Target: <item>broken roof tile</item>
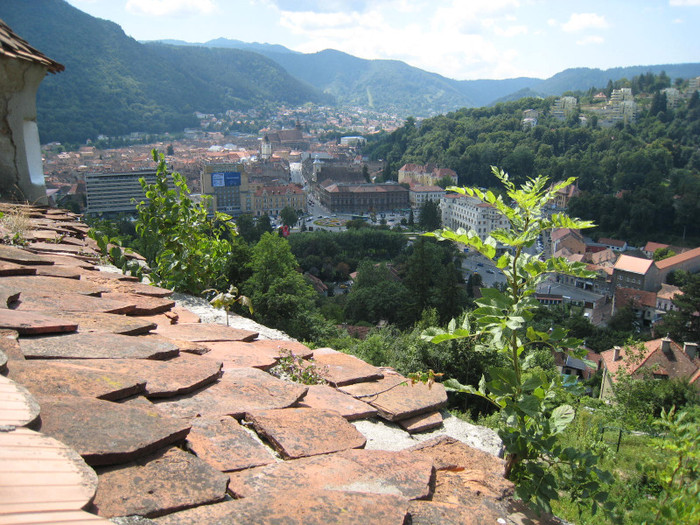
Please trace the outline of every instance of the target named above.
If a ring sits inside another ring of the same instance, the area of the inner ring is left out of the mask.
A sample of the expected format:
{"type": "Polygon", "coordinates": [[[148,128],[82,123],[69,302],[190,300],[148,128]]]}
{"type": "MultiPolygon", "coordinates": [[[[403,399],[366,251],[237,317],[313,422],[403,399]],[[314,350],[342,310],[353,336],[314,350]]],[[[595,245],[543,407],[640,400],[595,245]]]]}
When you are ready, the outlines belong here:
{"type": "Polygon", "coordinates": [[[62,361],[50,360],[28,360],[13,362],[8,373],[8,377],[23,385],[33,394],[37,396],[60,396],[65,395],[100,398],[106,400],[117,400],[142,393],[145,389],[145,381],[137,377],[109,370],[103,371],[88,368],[77,365],[69,365],[62,361]]]}
{"type": "Polygon", "coordinates": [[[370,404],[378,410],[380,416],[390,421],[397,421],[409,418],[428,412],[432,412],[445,406],[447,402],[447,396],[443,385],[438,383],[429,386],[420,382],[413,384],[406,378],[398,374],[387,374],[380,380],[354,384],[340,387],[340,390],[370,404]]]}
{"type": "Polygon", "coordinates": [[[156,408],[175,417],[190,418],[199,415],[203,417],[216,417],[229,415],[240,419],[247,411],[278,408],[285,408],[295,405],[306,393],[307,387],[299,384],[283,381],[255,368],[242,368],[225,371],[221,379],[217,382],[199,391],[171,400],[156,403],[156,408]]]}
{"type": "Polygon", "coordinates": [[[313,358],[316,364],[317,372],[327,381],[336,386],[347,385],[355,383],[369,381],[382,378],[383,374],[379,369],[361,360],[354,356],[326,348],[322,348],[314,351],[313,358]]]}
{"type": "Polygon", "coordinates": [[[254,437],[229,415],[217,418],[195,418],[191,420],[192,428],[187,438],[187,448],[208,464],[223,472],[234,471],[273,463],[277,460],[271,450],[254,437]]]}
{"type": "Polygon", "coordinates": [[[164,417],[157,410],[83,397],[61,396],[63,397],[41,397],[40,401],[42,409],[41,432],[60,440],[76,450],[90,466],[119,464],[134,460],[169,445],[184,442],[191,426],[180,420],[164,417]]]}
{"type": "Polygon", "coordinates": [[[294,459],[355,448],[363,448],[367,440],[359,431],[336,412],[310,408],[284,408],[286,409],[252,411],[245,414],[246,421],[250,422],[257,433],[272,445],[275,450],[285,459],[294,459]]]}
{"type": "Polygon", "coordinates": [[[147,336],[130,336],[108,333],[77,333],[57,336],[26,338],[20,339],[20,347],[26,359],[117,359],[121,358],[142,359],[165,359],[179,355],[178,347],[165,341],[159,341],[147,340],[147,336]]]}
{"type": "Polygon", "coordinates": [[[135,308],[127,313],[127,315],[133,315],[137,316],[152,315],[165,312],[171,309],[176,303],[170,299],[133,293],[111,292],[101,294],[103,298],[127,303],[135,305],[135,308]]]}
{"type": "Polygon", "coordinates": [[[0,329],[10,329],[15,330],[21,335],[30,335],[51,334],[71,332],[75,332],[78,327],[77,323],[60,319],[34,311],[20,311],[0,308],[0,329]]]}
{"type": "Polygon", "coordinates": [[[293,489],[289,491],[256,494],[244,499],[223,502],[175,513],[154,520],[159,525],[178,525],[182,523],[193,525],[246,525],[254,523],[258,525],[268,525],[285,523],[294,524],[317,524],[332,523],[336,525],[354,525],[358,523],[390,525],[401,525],[405,523],[409,503],[404,497],[388,494],[367,494],[359,492],[345,492],[319,489],[315,490],[303,490],[293,489]]]}
{"type": "Polygon", "coordinates": [[[155,323],[150,322],[144,319],[138,317],[107,313],[97,312],[78,312],[56,311],[47,310],[42,312],[49,316],[77,324],[78,332],[84,333],[88,332],[111,333],[126,335],[140,335],[147,334],[156,327],[155,323]]]}
{"type": "Polygon", "coordinates": [[[262,492],[284,491],[292,489],[326,489],[342,491],[400,495],[408,499],[423,499],[431,494],[431,482],[435,476],[432,461],[423,457],[405,452],[395,452],[372,450],[352,449],[340,452],[287,461],[237,472],[231,473],[230,490],[235,496],[246,498],[262,492]]]}
{"type": "Polygon", "coordinates": [[[398,421],[398,424],[405,430],[410,433],[415,433],[422,432],[439,427],[443,424],[443,419],[441,413],[437,411],[425,413],[409,418],[398,421]]]}
{"type": "Polygon", "coordinates": [[[228,477],[193,455],[173,447],[128,464],[98,470],[99,483],[94,502],[98,515],[106,517],[127,516],[134,515],[152,517],[192,507],[222,501],[226,496],[228,477]]]}
{"type": "Polygon", "coordinates": [[[99,371],[106,373],[112,372],[138,378],[145,383],[144,395],[150,398],[170,397],[189,393],[214,382],[219,378],[221,370],[221,363],[191,355],[181,354],[168,360],[118,359],[85,359],[60,361],[67,366],[79,367],[99,371]]]}
{"type": "Polygon", "coordinates": [[[213,324],[191,323],[178,323],[169,325],[159,325],[155,332],[166,337],[197,342],[222,341],[240,341],[247,342],[255,340],[259,333],[246,330],[238,329],[228,326],[213,324]]]}
{"type": "Polygon", "coordinates": [[[84,295],[97,296],[109,290],[109,288],[84,281],[57,277],[39,276],[10,276],[0,278],[0,284],[10,287],[14,287],[18,288],[22,291],[29,290],[33,292],[54,293],[75,293],[84,295]]]}
{"type": "Polygon", "coordinates": [[[220,341],[218,342],[202,342],[201,344],[210,350],[203,357],[223,362],[224,370],[239,368],[247,368],[251,367],[266,370],[275,365],[279,356],[278,351],[271,349],[261,348],[252,343],[248,343],[236,341],[220,341]]]}
{"type": "Polygon", "coordinates": [[[351,421],[368,418],[376,416],[377,411],[374,407],[336,389],[326,385],[311,385],[300,406],[307,406],[313,408],[336,411],[347,420],[351,421]]]}
{"type": "MultiPolygon", "coordinates": [[[[120,314],[126,314],[135,311],[135,304],[131,303],[98,297],[87,296],[75,293],[65,293],[59,292],[51,293],[45,292],[23,291],[16,302],[12,305],[14,309],[25,311],[34,311],[59,310],[69,312],[96,312],[120,314]]],[[[3,287],[0,281],[0,301],[3,296],[3,287]]]]}
{"type": "Polygon", "coordinates": [[[50,258],[45,256],[41,256],[20,248],[8,245],[0,244],[0,260],[7,261],[22,265],[53,265],[54,261],[50,258]]]}

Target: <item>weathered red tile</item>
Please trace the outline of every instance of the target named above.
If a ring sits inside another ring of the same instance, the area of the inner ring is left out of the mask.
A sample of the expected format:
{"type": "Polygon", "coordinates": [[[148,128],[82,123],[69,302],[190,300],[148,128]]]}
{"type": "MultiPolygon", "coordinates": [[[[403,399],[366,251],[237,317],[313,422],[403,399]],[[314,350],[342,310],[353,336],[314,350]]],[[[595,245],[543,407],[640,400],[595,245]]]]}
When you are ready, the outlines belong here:
{"type": "Polygon", "coordinates": [[[77,324],[79,333],[89,332],[112,333],[126,335],[140,335],[147,334],[155,329],[156,325],[141,318],[123,315],[97,312],[77,312],[55,311],[48,310],[41,312],[49,316],[77,324]]]}
{"type": "Polygon", "coordinates": [[[76,246],[72,244],[44,242],[35,242],[27,246],[28,249],[38,253],[69,253],[89,257],[98,258],[99,254],[95,250],[84,245],[82,246],[76,246]]]}
{"type": "Polygon", "coordinates": [[[28,275],[35,275],[37,272],[37,267],[26,266],[7,261],[0,260],[0,276],[28,275]]]}
{"type": "Polygon", "coordinates": [[[103,298],[134,304],[135,308],[126,315],[138,315],[138,316],[159,314],[169,310],[176,304],[173,300],[168,299],[137,294],[116,292],[102,293],[103,298]]]}
{"type": "Polygon", "coordinates": [[[411,516],[411,525],[474,525],[507,523],[508,513],[498,505],[486,500],[455,503],[445,503],[433,501],[426,501],[414,500],[409,503],[409,512],[411,516]]]}
{"type": "Polygon", "coordinates": [[[336,412],[327,411],[310,408],[286,408],[285,409],[254,411],[246,413],[245,418],[250,423],[259,435],[272,445],[275,450],[285,459],[294,459],[356,448],[364,448],[367,439],[352,425],[336,412]]]}
{"type": "Polygon", "coordinates": [[[121,281],[138,282],[139,280],[137,277],[119,272],[105,271],[93,267],[89,269],[80,268],[81,276],[82,279],[95,282],[99,284],[108,283],[114,281],[121,281]]]}
{"type": "Polygon", "coordinates": [[[230,491],[237,496],[247,498],[263,492],[275,492],[296,489],[325,489],[342,491],[400,495],[408,499],[424,499],[430,495],[434,471],[432,460],[406,452],[394,452],[374,450],[353,449],[341,452],[282,462],[237,472],[231,473],[230,491]]]}
{"type": "Polygon", "coordinates": [[[79,280],[81,277],[80,269],[76,267],[63,266],[57,265],[53,265],[51,266],[35,267],[36,275],[72,279],[79,280]]]}
{"type": "Polygon", "coordinates": [[[77,453],[64,444],[51,437],[23,428],[17,428],[0,432],[0,522],[16,524],[59,523],[50,519],[50,514],[57,511],[78,510],[88,505],[94,496],[97,488],[97,477],[77,453]],[[29,520],[21,514],[41,511],[44,521],[29,520]]]}
{"type": "Polygon", "coordinates": [[[190,355],[181,354],[176,357],[168,360],[118,359],[89,359],[60,361],[67,365],[100,371],[106,373],[113,372],[136,378],[145,383],[144,395],[150,398],[163,397],[170,397],[188,393],[216,381],[220,377],[221,364],[213,361],[190,355]]]}
{"type": "Polygon", "coordinates": [[[369,381],[377,379],[381,379],[383,375],[379,369],[361,360],[354,356],[346,354],[327,348],[314,350],[313,358],[317,366],[318,373],[327,381],[336,386],[347,385],[360,382],[369,381]]]}
{"type": "Polygon", "coordinates": [[[451,503],[467,503],[476,496],[487,497],[497,500],[503,499],[513,494],[514,484],[503,477],[505,466],[504,460],[482,451],[471,447],[460,441],[448,436],[440,436],[418,444],[407,450],[411,453],[431,459],[440,473],[442,482],[437,488],[433,500],[451,503]]]}
{"type": "Polygon", "coordinates": [[[184,442],[190,427],[185,421],[164,417],[157,410],[83,397],[41,397],[41,432],[58,439],[74,449],[92,466],[119,464],[134,460],[169,445],[184,442]]]}
{"type": "Polygon", "coordinates": [[[0,308],[4,309],[10,307],[14,308],[18,301],[22,291],[19,287],[7,285],[3,281],[8,277],[4,277],[0,279],[0,308]]]}
{"type": "Polygon", "coordinates": [[[313,351],[311,350],[305,345],[296,341],[288,340],[280,340],[260,339],[250,343],[261,349],[270,349],[275,351],[277,356],[281,356],[289,352],[297,356],[307,359],[313,355],[313,351]]]}
{"type": "Polygon", "coordinates": [[[104,292],[108,291],[108,288],[91,283],[73,279],[66,279],[57,277],[35,276],[10,276],[2,278],[2,284],[11,287],[15,287],[24,292],[29,291],[34,292],[51,293],[73,293],[94,296],[98,296],[104,292]]]}
{"type": "Polygon", "coordinates": [[[387,494],[367,494],[359,492],[345,492],[319,489],[311,491],[292,490],[281,493],[262,493],[244,499],[229,501],[187,510],[154,519],[158,525],[179,525],[183,523],[190,525],[250,525],[296,524],[315,525],[329,524],[340,525],[374,524],[389,525],[404,525],[409,503],[404,497],[387,494]]]}
{"type": "Polygon", "coordinates": [[[30,426],[37,422],[40,412],[39,405],[33,395],[22,385],[4,376],[0,375],[0,427],[5,425],[18,426],[30,426]]]}
{"type": "Polygon", "coordinates": [[[158,516],[179,510],[220,501],[225,498],[228,481],[228,477],[194,456],[177,448],[171,448],[125,465],[103,469],[98,472],[99,483],[94,502],[94,506],[99,516],[110,517],[136,515],[150,517],[158,516]]]}
{"type": "MultiPolygon", "coordinates": [[[[57,293],[31,292],[23,291],[18,301],[13,304],[13,308],[18,310],[31,311],[61,310],[68,312],[96,312],[120,314],[126,314],[135,310],[135,304],[98,297],[87,296],[74,293],[57,293]]],[[[2,298],[2,283],[0,283],[0,301],[2,298]]]]}
{"type": "Polygon", "coordinates": [[[21,351],[18,340],[18,333],[13,330],[0,330],[0,349],[9,361],[18,360],[25,360],[24,354],[21,351]]]}
{"type": "Polygon", "coordinates": [[[48,255],[42,256],[57,265],[80,268],[81,269],[90,270],[94,271],[96,260],[92,259],[86,259],[82,257],[69,255],[70,254],[63,255],[52,254],[48,255]]]}
{"type": "Polygon", "coordinates": [[[216,417],[229,415],[240,419],[248,411],[290,407],[297,403],[306,393],[307,387],[299,384],[283,381],[255,368],[243,368],[226,371],[219,381],[197,392],[163,402],[158,402],[155,406],[160,410],[175,417],[190,418],[199,415],[205,417],[216,417]]]}
{"type": "Polygon", "coordinates": [[[347,420],[351,421],[373,417],[377,414],[377,410],[370,405],[359,400],[332,387],[325,385],[311,385],[300,406],[305,406],[319,409],[336,411],[347,420]]]}
{"type": "Polygon", "coordinates": [[[51,360],[27,360],[12,363],[8,373],[9,378],[23,385],[35,396],[60,396],[65,395],[100,398],[106,400],[117,400],[144,392],[145,388],[145,381],[137,377],[110,371],[102,371],[88,368],[77,365],[67,365],[63,361],[51,360]]]}
{"type": "Polygon", "coordinates": [[[28,335],[51,334],[72,332],[76,331],[78,326],[76,323],[49,316],[39,312],[27,311],[21,311],[6,309],[0,309],[0,329],[10,329],[15,330],[21,335],[28,335]]]}
{"type": "Polygon", "coordinates": [[[396,421],[416,416],[428,412],[433,412],[445,406],[447,402],[447,396],[443,385],[436,383],[430,386],[419,382],[412,385],[411,381],[398,374],[387,374],[380,380],[354,384],[340,387],[340,390],[368,403],[377,409],[381,417],[391,421],[396,421]]]}
{"type": "Polygon", "coordinates": [[[0,245],[0,260],[7,261],[23,265],[50,265],[55,263],[52,260],[46,257],[40,256],[26,250],[17,247],[5,245],[0,245]]]}
{"type": "Polygon", "coordinates": [[[233,341],[205,342],[199,343],[209,350],[203,357],[223,362],[224,370],[239,368],[258,368],[265,371],[275,365],[279,356],[277,350],[265,348],[261,348],[253,343],[249,343],[233,341]]]}
{"type": "Polygon", "coordinates": [[[233,418],[228,416],[217,418],[194,418],[190,420],[192,428],[187,438],[187,448],[208,464],[223,472],[240,470],[274,463],[276,459],[270,449],[258,441],[233,418]]]}
{"type": "Polygon", "coordinates": [[[196,342],[221,341],[239,341],[248,342],[257,338],[259,333],[217,324],[187,323],[178,323],[177,324],[165,325],[159,325],[156,332],[166,337],[182,340],[186,340],[196,342]]]}
{"type": "Polygon", "coordinates": [[[173,294],[173,291],[165,288],[138,282],[127,282],[117,281],[112,283],[114,292],[131,293],[141,295],[164,298],[169,297],[173,294]]]}
{"type": "Polygon", "coordinates": [[[166,359],[178,355],[179,351],[176,346],[166,342],[146,341],[144,336],[126,336],[118,334],[104,333],[79,333],[59,336],[30,338],[20,339],[20,347],[26,359],[116,359],[120,358],[141,359],[166,359]]]}
{"type": "Polygon", "coordinates": [[[440,427],[443,423],[443,417],[439,411],[435,411],[422,414],[409,418],[398,421],[398,424],[405,430],[410,433],[418,433],[440,427]]]}

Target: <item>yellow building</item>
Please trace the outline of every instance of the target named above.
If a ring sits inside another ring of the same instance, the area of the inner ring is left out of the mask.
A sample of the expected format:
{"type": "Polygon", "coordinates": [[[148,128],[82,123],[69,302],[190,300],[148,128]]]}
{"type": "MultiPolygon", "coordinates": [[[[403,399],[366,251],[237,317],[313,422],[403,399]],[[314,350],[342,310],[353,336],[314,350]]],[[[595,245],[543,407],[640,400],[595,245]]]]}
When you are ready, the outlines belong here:
{"type": "Polygon", "coordinates": [[[253,198],[249,184],[248,176],[243,165],[238,163],[218,163],[205,165],[201,177],[202,194],[212,196],[212,211],[223,212],[233,216],[249,213],[253,214],[253,198]]]}

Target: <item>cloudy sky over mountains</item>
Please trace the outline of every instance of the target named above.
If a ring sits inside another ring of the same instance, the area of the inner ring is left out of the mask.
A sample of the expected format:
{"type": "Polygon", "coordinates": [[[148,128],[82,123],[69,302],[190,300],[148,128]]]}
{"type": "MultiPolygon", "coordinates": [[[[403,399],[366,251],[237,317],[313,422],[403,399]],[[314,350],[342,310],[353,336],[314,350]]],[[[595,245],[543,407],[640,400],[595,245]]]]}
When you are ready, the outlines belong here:
{"type": "Polygon", "coordinates": [[[176,0],[67,0],[70,4],[94,16],[116,22],[129,35],[139,40],[172,39],[201,42],[221,37],[245,41],[278,44],[306,53],[332,48],[367,59],[398,59],[416,67],[455,79],[504,78],[527,76],[546,78],[569,67],[611,67],[669,63],[700,62],[700,38],[696,35],[700,22],[700,0],[591,0],[587,2],[563,0],[176,0]]]}

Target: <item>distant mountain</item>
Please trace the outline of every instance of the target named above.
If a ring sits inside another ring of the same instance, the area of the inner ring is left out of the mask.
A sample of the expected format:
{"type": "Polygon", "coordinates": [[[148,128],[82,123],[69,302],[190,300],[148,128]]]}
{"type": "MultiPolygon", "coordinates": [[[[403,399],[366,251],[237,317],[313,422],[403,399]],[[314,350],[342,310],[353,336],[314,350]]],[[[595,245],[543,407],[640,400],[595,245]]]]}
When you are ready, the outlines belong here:
{"type": "Polygon", "coordinates": [[[296,105],[308,102],[332,103],[328,96],[291,76],[278,64],[259,54],[243,50],[157,44],[144,45],[125,35],[117,24],[89,16],[61,0],[1,0],[0,17],[19,35],[50,57],[66,66],[65,72],[47,77],[42,83],[37,97],[38,113],[42,141],[83,142],[100,134],[120,135],[135,131],[153,132],[176,131],[195,124],[194,111],[220,113],[228,109],[246,109],[268,101],[296,105]]]}
{"type": "Polygon", "coordinates": [[[392,60],[366,60],[333,49],[305,55],[276,44],[250,43],[220,38],[197,44],[176,40],[141,43],[129,37],[114,23],[92,17],[61,0],[0,0],[0,17],[18,34],[44,53],[66,66],[66,72],[45,78],[38,93],[38,109],[42,141],[82,142],[98,135],[123,135],[135,131],[155,132],[178,131],[195,124],[193,112],[221,113],[226,110],[252,108],[268,102],[298,105],[308,102],[354,106],[408,116],[422,117],[529,96],[550,96],[573,90],[587,90],[593,86],[603,88],[611,80],[664,70],[671,78],[700,76],[700,64],[641,66],[604,70],[582,68],[568,69],[548,79],[520,78],[501,80],[454,80],[392,60]]]}

